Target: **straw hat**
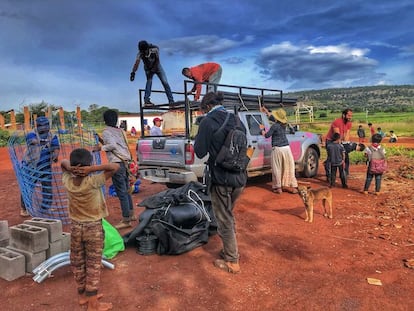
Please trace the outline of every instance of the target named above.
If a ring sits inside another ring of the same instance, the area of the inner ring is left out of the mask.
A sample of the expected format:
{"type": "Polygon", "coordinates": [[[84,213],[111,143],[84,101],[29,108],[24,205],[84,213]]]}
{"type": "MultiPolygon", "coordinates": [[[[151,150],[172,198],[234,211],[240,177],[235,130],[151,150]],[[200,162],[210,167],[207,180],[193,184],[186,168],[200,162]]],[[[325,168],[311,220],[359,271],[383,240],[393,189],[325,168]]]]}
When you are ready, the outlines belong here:
{"type": "Polygon", "coordinates": [[[284,124],[288,123],[287,116],[286,118],[286,113],[284,109],[280,108],[272,112],[272,114],[275,118],[278,121],[284,124]]]}

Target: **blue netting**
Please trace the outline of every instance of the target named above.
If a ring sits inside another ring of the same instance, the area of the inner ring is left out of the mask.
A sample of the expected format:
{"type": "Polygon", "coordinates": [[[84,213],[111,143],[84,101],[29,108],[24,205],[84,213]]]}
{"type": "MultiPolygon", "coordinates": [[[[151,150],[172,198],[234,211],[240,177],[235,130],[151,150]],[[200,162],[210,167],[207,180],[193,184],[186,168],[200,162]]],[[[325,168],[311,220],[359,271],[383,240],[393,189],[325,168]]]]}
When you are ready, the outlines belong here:
{"type": "MultiPolygon", "coordinates": [[[[59,138],[59,155],[56,162],[52,161],[50,155],[48,161],[28,161],[27,158],[32,158],[36,159],[36,155],[31,154],[32,150],[28,146],[26,140],[27,133],[23,131],[17,131],[13,133],[8,142],[8,149],[20,190],[22,202],[31,216],[55,219],[59,219],[65,224],[69,223],[68,206],[68,199],[64,188],[61,181],[62,177],[62,172],[60,166],[60,159],[69,159],[70,153],[73,150],[81,147],[92,151],[92,147],[97,143],[97,138],[93,129],[80,129],[75,128],[70,130],[50,130],[51,136],[59,138]]],[[[93,152],[93,164],[101,164],[100,152],[93,152]]]]}

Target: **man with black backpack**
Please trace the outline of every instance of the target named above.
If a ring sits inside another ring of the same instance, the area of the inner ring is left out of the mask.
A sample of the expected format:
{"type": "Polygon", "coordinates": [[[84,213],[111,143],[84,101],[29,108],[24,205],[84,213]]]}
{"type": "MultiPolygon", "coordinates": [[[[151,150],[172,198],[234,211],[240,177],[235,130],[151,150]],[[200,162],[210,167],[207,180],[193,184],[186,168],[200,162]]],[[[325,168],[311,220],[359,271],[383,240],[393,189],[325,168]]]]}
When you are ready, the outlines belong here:
{"type": "Polygon", "coordinates": [[[245,137],[246,129],[237,116],[226,111],[222,104],[223,98],[222,94],[210,92],[203,97],[200,107],[206,114],[199,126],[198,133],[195,139],[194,148],[196,154],[200,159],[209,154],[208,163],[208,168],[211,175],[209,187],[213,211],[217,221],[218,232],[223,244],[223,248],[220,253],[221,259],[214,260],[214,265],[220,269],[232,273],[236,273],[240,272],[238,247],[237,243],[234,217],[233,212],[235,201],[240,195],[246,183],[247,179],[246,167],[248,163],[248,159],[246,155],[247,142],[245,137]],[[223,156],[222,160],[218,161],[218,155],[228,152],[233,153],[223,156]],[[223,165],[223,163],[233,163],[234,164],[223,165]]]}

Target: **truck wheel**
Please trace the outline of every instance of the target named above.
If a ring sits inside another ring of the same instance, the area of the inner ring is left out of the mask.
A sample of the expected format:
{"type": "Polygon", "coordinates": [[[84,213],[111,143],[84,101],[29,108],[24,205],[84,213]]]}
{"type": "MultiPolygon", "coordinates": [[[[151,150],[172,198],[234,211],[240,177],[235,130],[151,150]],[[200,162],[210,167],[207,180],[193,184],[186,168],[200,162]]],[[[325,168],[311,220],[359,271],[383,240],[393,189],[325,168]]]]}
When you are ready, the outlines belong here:
{"type": "Polygon", "coordinates": [[[302,173],[303,177],[309,178],[317,175],[319,163],[319,157],[316,150],[312,148],[308,148],[305,154],[304,160],[304,169],[302,173]]]}

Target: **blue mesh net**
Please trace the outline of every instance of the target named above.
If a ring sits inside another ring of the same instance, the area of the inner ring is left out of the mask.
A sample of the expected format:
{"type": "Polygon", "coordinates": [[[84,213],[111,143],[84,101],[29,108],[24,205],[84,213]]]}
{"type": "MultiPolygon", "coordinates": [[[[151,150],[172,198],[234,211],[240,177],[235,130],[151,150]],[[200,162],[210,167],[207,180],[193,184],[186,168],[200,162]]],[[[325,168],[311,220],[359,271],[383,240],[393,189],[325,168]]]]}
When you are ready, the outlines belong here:
{"type": "MultiPolygon", "coordinates": [[[[48,137],[36,135],[31,132],[17,131],[13,133],[8,142],[8,149],[21,193],[21,203],[26,209],[31,216],[55,219],[59,219],[65,224],[69,223],[68,206],[68,200],[65,189],[62,184],[62,172],[60,166],[60,160],[65,158],[69,159],[71,151],[77,148],[84,148],[91,151],[93,146],[98,143],[94,130],[83,128],[79,130],[77,127],[70,130],[51,129],[48,137]],[[57,157],[52,153],[58,153],[57,157]]],[[[93,152],[93,164],[101,164],[100,152],[93,152]]]]}

